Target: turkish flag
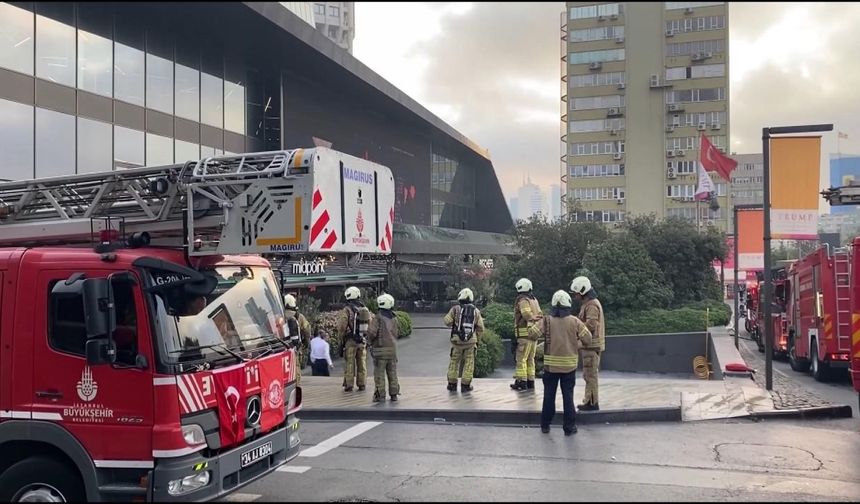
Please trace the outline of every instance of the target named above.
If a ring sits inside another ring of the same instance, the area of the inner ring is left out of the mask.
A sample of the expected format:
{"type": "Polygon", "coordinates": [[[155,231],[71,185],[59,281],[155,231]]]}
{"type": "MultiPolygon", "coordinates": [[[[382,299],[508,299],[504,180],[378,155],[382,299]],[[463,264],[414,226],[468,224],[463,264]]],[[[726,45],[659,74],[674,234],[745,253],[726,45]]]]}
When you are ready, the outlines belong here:
{"type": "Polygon", "coordinates": [[[244,428],[246,420],[245,368],[245,367],[241,365],[213,372],[214,382],[219,416],[221,447],[231,446],[241,441],[244,437],[244,428]]]}
{"type": "Polygon", "coordinates": [[[260,362],[261,392],[262,412],[261,423],[262,431],[267,432],[275,426],[283,422],[285,417],[285,400],[284,393],[286,356],[276,356],[260,362]]]}
{"type": "Polygon", "coordinates": [[[725,155],[712,144],[704,134],[702,134],[700,148],[700,162],[706,171],[717,172],[724,180],[729,181],[731,172],[737,166],[737,162],[725,155]]]}

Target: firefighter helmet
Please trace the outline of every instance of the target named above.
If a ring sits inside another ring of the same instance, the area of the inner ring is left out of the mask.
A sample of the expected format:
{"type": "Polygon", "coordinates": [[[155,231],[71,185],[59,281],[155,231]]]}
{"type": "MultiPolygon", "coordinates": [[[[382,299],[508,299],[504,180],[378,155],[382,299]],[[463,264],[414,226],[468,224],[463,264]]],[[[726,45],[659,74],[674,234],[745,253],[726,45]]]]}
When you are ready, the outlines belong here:
{"type": "Polygon", "coordinates": [[[586,276],[580,276],[573,279],[570,289],[573,292],[583,296],[593,289],[590,281],[586,276]]]}
{"type": "Polygon", "coordinates": [[[359,289],[355,286],[351,286],[345,290],[345,298],[348,300],[355,300],[360,299],[361,293],[359,289]]]}
{"type": "Polygon", "coordinates": [[[471,289],[465,288],[459,292],[458,297],[458,301],[465,301],[470,303],[474,301],[474,295],[471,289]]]}
{"type": "Polygon", "coordinates": [[[284,299],[284,303],[285,305],[288,309],[295,310],[297,306],[297,301],[294,295],[290,294],[287,294],[284,299]]]}
{"type": "Polygon", "coordinates": [[[532,282],[526,278],[522,278],[516,282],[515,286],[518,293],[524,293],[532,291],[532,282]]]}
{"type": "Polygon", "coordinates": [[[395,299],[389,294],[381,294],[377,299],[377,304],[380,309],[390,310],[394,307],[395,299]]]}
{"type": "Polygon", "coordinates": [[[552,298],[551,303],[553,307],[559,306],[568,308],[572,306],[571,297],[568,293],[562,290],[558,290],[560,291],[555,292],[552,298]]]}

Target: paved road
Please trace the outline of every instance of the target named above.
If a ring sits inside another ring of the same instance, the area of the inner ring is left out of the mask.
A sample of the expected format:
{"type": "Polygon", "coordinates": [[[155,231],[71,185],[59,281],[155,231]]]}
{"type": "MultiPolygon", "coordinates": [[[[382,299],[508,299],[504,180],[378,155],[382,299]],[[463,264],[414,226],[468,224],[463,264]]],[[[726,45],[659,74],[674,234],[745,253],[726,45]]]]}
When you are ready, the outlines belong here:
{"type": "Polygon", "coordinates": [[[578,435],[567,438],[555,427],[548,436],[534,428],[367,422],[302,423],[303,454],[277,472],[224,499],[231,502],[272,501],[361,502],[366,501],[509,501],[532,502],[568,500],[599,501],[850,501],[860,495],[859,438],[851,420],[792,422],[775,420],[757,423],[742,421],[581,426],[578,435]]]}
{"type": "MultiPolygon", "coordinates": [[[[799,385],[832,404],[846,404],[852,407],[854,418],[860,420],[860,405],[858,405],[858,394],[853,388],[848,372],[836,373],[832,381],[823,383],[815,380],[811,373],[801,373],[793,371],[787,361],[773,360],[773,366],[775,381],[779,379],[790,381],[799,385]]],[[[739,344],[744,346],[743,356],[747,360],[753,359],[748,364],[757,369],[763,379],[765,369],[764,354],[758,352],[755,342],[744,338],[749,336],[742,328],[740,336],[739,344]]],[[[860,427],[860,421],[856,424],[860,427]]]]}

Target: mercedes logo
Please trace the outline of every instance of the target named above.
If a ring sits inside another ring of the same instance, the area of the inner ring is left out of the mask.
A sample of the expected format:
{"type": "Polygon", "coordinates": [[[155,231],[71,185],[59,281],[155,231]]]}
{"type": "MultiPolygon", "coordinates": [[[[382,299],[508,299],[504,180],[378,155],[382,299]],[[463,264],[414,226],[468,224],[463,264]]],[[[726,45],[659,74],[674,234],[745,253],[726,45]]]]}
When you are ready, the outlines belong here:
{"type": "Polygon", "coordinates": [[[254,427],[258,426],[261,418],[261,402],[259,396],[253,396],[247,401],[246,412],[246,420],[248,427],[254,427]]]}

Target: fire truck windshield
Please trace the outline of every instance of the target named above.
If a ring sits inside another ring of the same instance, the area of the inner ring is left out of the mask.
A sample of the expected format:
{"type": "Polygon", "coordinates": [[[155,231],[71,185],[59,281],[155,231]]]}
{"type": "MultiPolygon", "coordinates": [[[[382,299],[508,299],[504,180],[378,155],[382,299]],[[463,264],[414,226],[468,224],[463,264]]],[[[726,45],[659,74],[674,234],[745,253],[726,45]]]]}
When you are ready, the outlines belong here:
{"type": "Polygon", "coordinates": [[[269,346],[274,338],[280,338],[284,316],[283,309],[271,270],[261,267],[223,266],[201,272],[216,279],[218,284],[211,293],[205,296],[183,290],[154,294],[161,337],[161,352],[169,363],[222,360],[226,354],[219,347],[241,352],[269,346]]]}

